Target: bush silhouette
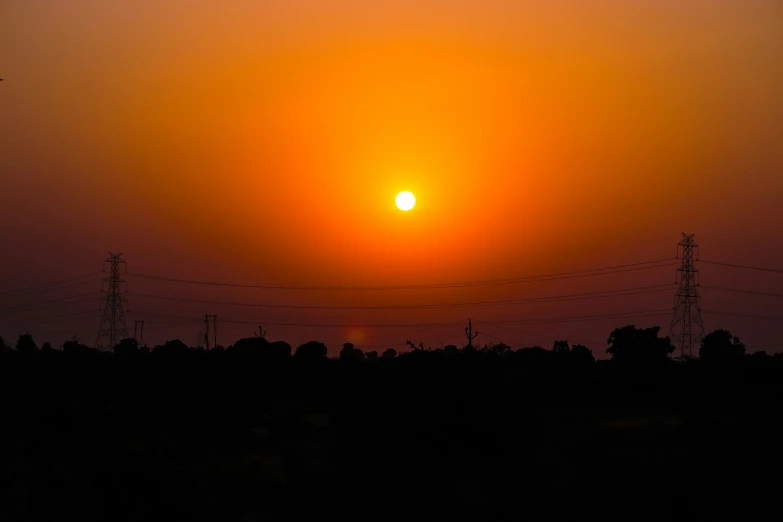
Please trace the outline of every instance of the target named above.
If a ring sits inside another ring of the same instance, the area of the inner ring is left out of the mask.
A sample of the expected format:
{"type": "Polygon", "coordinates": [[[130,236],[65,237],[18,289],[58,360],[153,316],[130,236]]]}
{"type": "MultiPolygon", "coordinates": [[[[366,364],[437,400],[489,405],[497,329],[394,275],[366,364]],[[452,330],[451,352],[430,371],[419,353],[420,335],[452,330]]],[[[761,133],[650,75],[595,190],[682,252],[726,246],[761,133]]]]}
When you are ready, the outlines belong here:
{"type": "Polygon", "coordinates": [[[16,345],[16,350],[21,353],[30,353],[38,351],[38,347],[35,342],[31,334],[22,334],[18,339],[16,345]]]}
{"type": "Polygon", "coordinates": [[[397,352],[394,348],[389,348],[385,350],[381,356],[382,359],[393,359],[397,357],[397,352]]]}
{"type": "Polygon", "coordinates": [[[615,361],[634,364],[655,364],[667,361],[669,355],[675,350],[668,337],[662,338],[658,337],[660,327],[638,328],[632,325],[613,330],[608,339],[609,347],[606,351],[615,361]]]}
{"type": "Polygon", "coordinates": [[[262,337],[252,337],[240,339],[226,351],[234,355],[267,361],[282,362],[288,360],[291,356],[292,351],[291,347],[288,343],[281,341],[271,342],[262,337]]]}
{"type": "Polygon", "coordinates": [[[294,358],[302,362],[318,362],[326,359],[327,355],[327,346],[321,342],[313,341],[298,346],[294,354],[294,358]]]}
{"type": "Polygon", "coordinates": [[[133,338],[127,338],[120,341],[114,348],[114,353],[120,355],[126,356],[136,354],[139,350],[138,341],[133,338]]]}
{"type": "Polygon", "coordinates": [[[741,343],[738,337],[732,337],[731,333],[727,330],[720,329],[706,335],[702,340],[699,352],[700,359],[705,362],[723,362],[738,361],[742,359],[746,351],[745,345],[741,343]]]}

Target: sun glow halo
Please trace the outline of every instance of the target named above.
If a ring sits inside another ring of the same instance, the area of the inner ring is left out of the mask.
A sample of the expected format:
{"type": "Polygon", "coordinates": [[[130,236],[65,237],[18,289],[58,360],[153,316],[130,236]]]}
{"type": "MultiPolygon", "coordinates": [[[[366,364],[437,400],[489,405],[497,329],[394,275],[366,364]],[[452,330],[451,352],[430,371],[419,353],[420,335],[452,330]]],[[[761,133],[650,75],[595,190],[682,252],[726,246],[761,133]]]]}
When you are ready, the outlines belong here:
{"type": "Polygon", "coordinates": [[[396,204],[399,209],[405,211],[411,210],[415,206],[416,200],[415,196],[411,192],[407,191],[403,191],[398,194],[396,198],[396,204]]]}

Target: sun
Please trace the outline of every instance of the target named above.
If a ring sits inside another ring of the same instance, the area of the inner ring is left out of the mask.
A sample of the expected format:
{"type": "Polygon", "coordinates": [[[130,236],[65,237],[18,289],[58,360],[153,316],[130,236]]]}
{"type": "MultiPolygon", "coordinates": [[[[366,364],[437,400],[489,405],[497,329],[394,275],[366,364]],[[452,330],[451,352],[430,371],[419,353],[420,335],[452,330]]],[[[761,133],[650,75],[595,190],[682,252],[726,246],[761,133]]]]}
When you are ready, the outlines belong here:
{"type": "Polygon", "coordinates": [[[399,193],[396,197],[396,204],[399,209],[405,211],[411,210],[415,206],[416,200],[415,196],[411,192],[407,191],[404,191],[399,193]]]}

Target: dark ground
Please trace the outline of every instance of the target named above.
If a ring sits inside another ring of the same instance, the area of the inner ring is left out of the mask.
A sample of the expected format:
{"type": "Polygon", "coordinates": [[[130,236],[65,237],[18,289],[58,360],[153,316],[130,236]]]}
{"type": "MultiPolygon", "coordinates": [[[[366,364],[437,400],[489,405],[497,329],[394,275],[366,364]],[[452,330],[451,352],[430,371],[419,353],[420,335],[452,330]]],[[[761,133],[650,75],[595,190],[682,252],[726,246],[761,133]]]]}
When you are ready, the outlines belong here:
{"type": "Polygon", "coordinates": [[[160,358],[29,356],[7,354],[0,358],[3,417],[0,441],[0,520],[168,520],[378,520],[514,520],[549,517],[643,520],[681,518],[708,520],[719,518],[759,519],[777,511],[783,465],[782,375],[776,370],[750,367],[709,370],[695,364],[673,365],[649,373],[602,362],[578,371],[502,364],[384,361],[354,365],[332,361],[316,365],[267,366],[201,356],[177,361],[160,358]]]}

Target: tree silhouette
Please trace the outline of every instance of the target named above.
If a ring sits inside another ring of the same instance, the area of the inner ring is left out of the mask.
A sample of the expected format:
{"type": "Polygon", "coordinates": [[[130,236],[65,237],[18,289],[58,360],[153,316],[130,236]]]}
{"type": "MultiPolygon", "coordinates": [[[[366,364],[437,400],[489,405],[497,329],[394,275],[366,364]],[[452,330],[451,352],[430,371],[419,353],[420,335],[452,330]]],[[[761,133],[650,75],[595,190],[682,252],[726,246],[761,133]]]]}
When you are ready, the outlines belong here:
{"type": "Polygon", "coordinates": [[[761,473],[751,482],[736,480],[747,468],[748,457],[764,465],[751,467],[759,473],[780,463],[776,441],[783,433],[783,418],[775,407],[783,396],[783,354],[742,355],[743,345],[727,331],[712,332],[703,342],[703,361],[666,365],[672,346],[657,330],[628,326],[612,331],[608,351],[615,360],[595,362],[591,349],[559,340],[552,345],[514,350],[499,342],[462,350],[453,345],[426,351],[412,340],[399,357],[395,348],[360,351],[350,342],[330,351],[320,342],[301,344],[292,359],[292,346],[258,337],[238,340],[226,350],[199,351],[175,339],[155,348],[156,355],[142,355],[134,339],[124,339],[108,354],[83,346],[76,337],[63,344],[63,353],[27,356],[11,353],[0,356],[0,384],[6,397],[0,452],[8,462],[5,478],[15,489],[3,506],[10,520],[95,519],[147,519],[162,514],[168,520],[303,520],[336,513],[342,520],[398,520],[412,513],[435,520],[513,520],[522,512],[530,518],[593,518],[594,513],[620,519],[642,506],[647,514],[664,517],[674,511],[714,517],[712,513],[776,500],[776,484],[761,473]],[[673,469],[697,489],[694,495],[665,496],[673,469]],[[383,516],[375,516],[378,504],[392,493],[383,516]],[[717,358],[742,363],[722,366],[704,363],[717,358]],[[681,452],[682,440],[698,441],[681,452]],[[595,484],[584,484],[586,476],[596,476],[595,484]],[[760,435],[764,444],[746,445],[760,435]],[[285,363],[265,364],[278,356],[285,363]]]}
{"type": "Polygon", "coordinates": [[[137,353],[139,349],[138,342],[135,338],[125,338],[118,343],[114,348],[114,353],[120,355],[131,355],[137,353]]]}
{"type": "Polygon", "coordinates": [[[720,329],[706,335],[702,340],[699,352],[700,359],[705,362],[721,362],[736,361],[742,359],[746,351],[746,347],[736,336],[732,337],[731,333],[727,330],[720,329]]]}
{"type": "Polygon", "coordinates": [[[6,344],[5,340],[1,337],[0,338],[0,352],[5,352],[11,350],[11,348],[6,344]]]}
{"type": "Polygon", "coordinates": [[[85,345],[81,344],[75,335],[71,340],[67,341],[63,344],[63,353],[74,356],[83,356],[83,355],[96,353],[98,351],[85,345]]]}
{"type": "Polygon", "coordinates": [[[633,324],[613,330],[608,339],[609,347],[606,351],[614,361],[632,363],[659,363],[668,359],[668,355],[674,351],[674,347],[668,337],[663,338],[657,337],[661,327],[641,328],[636,328],[633,324]]]}
{"type": "Polygon", "coordinates": [[[748,360],[755,364],[759,365],[763,365],[768,364],[773,357],[778,359],[783,358],[780,354],[776,354],[772,357],[764,350],[760,350],[746,356],[748,360]]]}
{"type": "Polygon", "coordinates": [[[571,363],[579,366],[586,365],[590,365],[596,361],[591,350],[586,347],[582,345],[573,345],[571,349],[568,354],[568,358],[571,363]]]}
{"type": "Polygon", "coordinates": [[[170,357],[177,357],[186,355],[189,350],[188,346],[185,343],[178,339],[166,341],[163,345],[154,346],[153,350],[153,354],[158,355],[164,355],[170,357]]]}
{"type": "Polygon", "coordinates": [[[242,356],[262,359],[264,361],[284,361],[291,357],[292,350],[290,345],[286,342],[280,341],[271,342],[260,336],[239,339],[233,346],[229,347],[228,352],[242,356]]]}
{"type": "Polygon", "coordinates": [[[564,354],[569,353],[570,349],[568,341],[562,340],[555,340],[553,347],[553,352],[560,354],[564,354]]]}
{"type": "Polygon", "coordinates": [[[345,361],[356,361],[364,359],[364,354],[362,350],[357,348],[351,343],[345,343],[339,355],[340,360],[345,361]]]}
{"type": "Polygon", "coordinates": [[[29,353],[38,351],[38,348],[31,334],[21,334],[16,344],[16,348],[18,352],[23,353],[29,353]]]}
{"type": "Polygon", "coordinates": [[[44,342],[41,347],[41,351],[44,352],[52,352],[53,350],[52,346],[51,345],[49,342],[44,342]]]}
{"type": "Polygon", "coordinates": [[[513,353],[513,357],[515,360],[525,364],[529,364],[534,367],[542,365],[554,359],[553,354],[551,351],[546,350],[539,346],[534,346],[532,347],[528,347],[522,348],[513,353]]]}
{"type": "Polygon", "coordinates": [[[294,353],[294,358],[303,362],[315,362],[326,359],[327,355],[327,348],[325,344],[315,341],[311,341],[299,346],[294,353]]]}
{"type": "Polygon", "coordinates": [[[345,343],[343,346],[342,350],[340,351],[339,358],[342,360],[348,360],[351,358],[353,350],[354,350],[354,345],[351,343],[345,343]]]}
{"type": "Polygon", "coordinates": [[[406,340],[406,344],[411,347],[414,353],[419,352],[423,352],[427,351],[423,342],[420,342],[418,346],[412,341],[410,340],[406,340]]]}
{"type": "Polygon", "coordinates": [[[486,347],[491,354],[496,355],[501,357],[506,355],[511,351],[511,347],[505,343],[501,342],[497,343],[492,343],[486,347]]]}

